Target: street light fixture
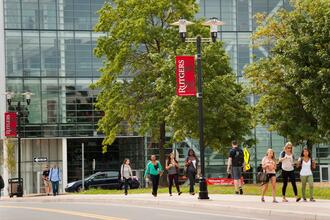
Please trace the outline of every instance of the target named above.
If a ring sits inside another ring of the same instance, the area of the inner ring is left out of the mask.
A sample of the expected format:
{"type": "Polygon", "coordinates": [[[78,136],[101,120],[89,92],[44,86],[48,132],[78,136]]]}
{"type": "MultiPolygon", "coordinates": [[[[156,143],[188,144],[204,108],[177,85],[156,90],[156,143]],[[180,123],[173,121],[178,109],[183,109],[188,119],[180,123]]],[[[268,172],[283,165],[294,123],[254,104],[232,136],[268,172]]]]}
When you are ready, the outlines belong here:
{"type": "Polygon", "coordinates": [[[205,159],[204,149],[205,151],[204,142],[204,121],[203,110],[202,87],[202,76],[201,53],[201,46],[202,42],[216,42],[218,29],[218,26],[225,24],[224,23],[215,18],[213,18],[202,25],[210,26],[211,38],[201,38],[201,35],[194,38],[186,38],[186,26],[194,23],[188,21],[184,19],[180,19],[179,21],[171,24],[175,26],[179,26],[179,31],[180,37],[183,42],[191,42],[196,43],[197,53],[197,63],[198,87],[198,91],[196,95],[198,99],[199,125],[199,134],[200,138],[199,141],[200,149],[201,171],[201,175],[199,189],[199,199],[209,199],[208,194],[207,185],[205,175],[205,159]]]}
{"type": "MultiPolygon", "coordinates": [[[[23,188],[21,178],[21,117],[23,114],[23,110],[21,106],[21,101],[19,100],[16,107],[14,107],[16,111],[17,119],[17,129],[16,127],[17,132],[18,150],[18,176],[17,195],[18,197],[22,197],[23,195],[23,188]]],[[[16,94],[12,92],[5,92],[7,100],[8,106],[8,107],[12,106],[12,100],[13,98],[16,94]]],[[[17,93],[24,96],[28,106],[29,105],[30,105],[31,100],[31,96],[34,94],[30,92],[27,92],[23,93],[17,93]]]]}

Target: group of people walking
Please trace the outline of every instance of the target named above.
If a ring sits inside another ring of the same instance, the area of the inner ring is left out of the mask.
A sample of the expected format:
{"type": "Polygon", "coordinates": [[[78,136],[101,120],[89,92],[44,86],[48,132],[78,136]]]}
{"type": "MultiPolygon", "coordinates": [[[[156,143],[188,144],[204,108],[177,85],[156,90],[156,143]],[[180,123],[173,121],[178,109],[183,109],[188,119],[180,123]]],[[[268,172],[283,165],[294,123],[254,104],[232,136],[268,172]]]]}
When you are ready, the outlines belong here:
{"type": "MultiPolygon", "coordinates": [[[[316,168],[316,162],[312,159],[310,150],[304,147],[298,160],[295,159],[293,152],[293,146],[291,142],[285,144],[283,151],[280,154],[278,162],[282,173],[283,184],[282,187],[282,202],[288,202],[286,195],[286,191],[289,180],[291,182],[296,201],[298,203],[301,199],[298,195],[295,172],[294,171],[295,167],[300,168],[300,177],[302,185],[302,195],[303,201],[307,201],[306,192],[306,186],[308,182],[310,194],[309,197],[311,202],[315,202],[313,195],[313,172],[316,168]]],[[[269,182],[271,182],[272,190],[273,202],[277,204],[276,195],[276,173],[277,163],[275,153],[272,149],[268,149],[266,155],[262,160],[262,166],[263,172],[267,173],[267,181],[262,183],[262,190],[261,201],[265,202],[264,196],[268,188],[269,182]]]]}
{"type": "Polygon", "coordinates": [[[45,193],[48,195],[50,195],[52,188],[53,196],[55,196],[59,194],[59,183],[61,180],[61,173],[60,168],[57,167],[57,165],[55,165],[51,168],[49,169],[48,165],[46,165],[44,170],[43,171],[42,175],[45,189],[45,193]]]}

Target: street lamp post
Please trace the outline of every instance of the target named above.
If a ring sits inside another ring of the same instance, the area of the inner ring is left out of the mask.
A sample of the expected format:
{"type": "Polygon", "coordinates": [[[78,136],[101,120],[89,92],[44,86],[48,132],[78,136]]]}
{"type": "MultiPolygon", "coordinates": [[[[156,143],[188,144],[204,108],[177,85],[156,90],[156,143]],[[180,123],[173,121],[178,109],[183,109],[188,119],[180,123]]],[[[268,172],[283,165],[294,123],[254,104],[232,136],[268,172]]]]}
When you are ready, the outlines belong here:
{"type": "Polygon", "coordinates": [[[201,61],[202,55],[201,50],[202,42],[216,42],[218,29],[217,31],[218,26],[225,24],[215,18],[210,18],[212,19],[202,24],[210,27],[211,38],[202,38],[200,35],[195,38],[187,38],[186,31],[186,26],[194,23],[188,21],[184,19],[180,19],[179,21],[172,24],[173,25],[179,26],[179,31],[180,37],[183,42],[196,42],[197,56],[197,68],[198,86],[196,95],[198,100],[199,124],[199,137],[200,135],[199,141],[200,149],[201,171],[201,176],[199,186],[199,199],[209,199],[207,185],[205,175],[205,157],[204,134],[204,124],[203,107],[202,84],[203,84],[202,79],[202,65],[201,61]]]}
{"type": "MultiPolygon", "coordinates": [[[[17,106],[15,107],[17,118],[17,125],[16,129],[18,145],[18,176],[17,195],[18,197],[22,197],[23,195],[23,188],[21,178],[21,118],[23,114],[21,103],[20,99],[17,103],[17,106]]],[[[12,106],[12,98],[15,94],[16,93],[8,92],[6,94],[7,98],[7,102],[9,107],[12,106]]],[[[31,97],[32,93],[28,92],[24,92],[26,93],[21,93],[25,98],[27,105],[29,105],[31,100],[31,97]]]]}

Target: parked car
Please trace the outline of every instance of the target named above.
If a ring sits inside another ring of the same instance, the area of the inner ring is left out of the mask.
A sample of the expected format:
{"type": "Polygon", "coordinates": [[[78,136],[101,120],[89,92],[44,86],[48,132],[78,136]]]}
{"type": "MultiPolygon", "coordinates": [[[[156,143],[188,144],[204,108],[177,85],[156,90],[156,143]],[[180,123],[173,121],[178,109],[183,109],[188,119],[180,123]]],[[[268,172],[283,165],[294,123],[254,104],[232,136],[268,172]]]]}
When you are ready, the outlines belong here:
{"type": "MultiPolygon", "coordinates": [[[[95,188],[110,189],[121,189],[123,188],[123,184],[118,177],[119,177],[119,172],[117,171],[107,171],[103,172],[98,172],[90,176],[85,179],[85,189],[95,188]]],[[[69,183],[65,189],[66,192],[80,192],[82,188],[82,180],[80,180],[69,183]]],[[[129,182],[129,187],[130,189],[134,189],[139,188],[140,184],[138,178],[133,176],[132,181],[129,182]]]]}

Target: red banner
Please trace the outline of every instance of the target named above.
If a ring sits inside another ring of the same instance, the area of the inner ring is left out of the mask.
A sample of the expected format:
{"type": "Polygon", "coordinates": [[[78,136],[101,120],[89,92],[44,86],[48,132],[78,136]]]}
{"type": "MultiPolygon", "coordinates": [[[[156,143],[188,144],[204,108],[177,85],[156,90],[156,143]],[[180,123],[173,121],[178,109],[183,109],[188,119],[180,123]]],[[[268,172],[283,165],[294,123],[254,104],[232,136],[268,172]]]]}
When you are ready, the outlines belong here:
{"type": "Polygon", "coordinates": [[[16,112],[5,112],[5,136],[10,137],[16,137],[17,133],[16,134],[17,121],[17,117],[16,112]]]}
{"type": "MultiPolygon", "coordinates": [[[[209,178],[206,180],[208,185],[234,185],[234,179],[228,178],[209,178]]],[[[244,181],[242,177],[241,179],[241,183],[244,184],[244,181]]]]}
{"type": "Polygon", "coordinates": [[[177,85],[176,92],[178,96],[196,96],[196,85],[194,71],[195,73],[195,60],[194,56],[177,56],[176,59],[176,77],[177,85]]]}

